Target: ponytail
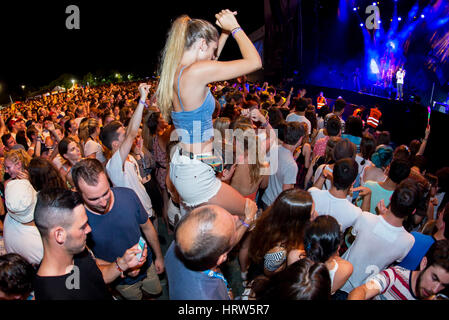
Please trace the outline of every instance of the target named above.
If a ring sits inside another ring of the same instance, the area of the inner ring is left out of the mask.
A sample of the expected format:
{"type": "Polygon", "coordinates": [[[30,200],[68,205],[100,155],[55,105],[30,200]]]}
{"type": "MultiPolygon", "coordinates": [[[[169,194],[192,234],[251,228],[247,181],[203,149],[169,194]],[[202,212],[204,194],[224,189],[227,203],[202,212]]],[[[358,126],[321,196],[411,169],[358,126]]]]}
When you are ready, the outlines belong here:
{"type": "Polygon", "coordinates": [[[160,78],[156,94],[157,103],[165,120],[169,120],[172,106],[173,86],[175,74],[181,60],[184,50],[186,42],[186,33],[190,19],[187,15],[183,15],[175,20],[168,34],[167,40],[161,56],[161,61],[159,69],[159,74],[160,78]]]}
{"type": "Polygon", "coordinates": [[[155,94],[158,106],[164,118],[168,121],[170,120],[172,108],[172,99],[174,95],[173,85],[176,73],[185,50],[190,48],[197,39],[202,38],[208,43],[212,41],[218,41],[219,36],[217,30],[210,22],[199,19],[192,19],[186,15],[182,15],[176,19],[168,33],[166,44],[162,52],[158,73],[160,77],[158,87],[155,94]]]}

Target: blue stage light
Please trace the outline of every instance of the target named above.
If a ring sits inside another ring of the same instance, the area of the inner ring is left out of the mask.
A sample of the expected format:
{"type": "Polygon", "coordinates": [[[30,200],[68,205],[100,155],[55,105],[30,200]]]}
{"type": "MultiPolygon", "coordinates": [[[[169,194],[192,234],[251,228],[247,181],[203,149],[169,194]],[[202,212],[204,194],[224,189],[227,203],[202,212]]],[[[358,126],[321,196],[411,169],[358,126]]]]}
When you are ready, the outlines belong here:
{"type": "Polygon", "coordinates": [[[425,15],[423,14],[421,14],[421,18],[425,18],[425,15]]]}
{"type": "Polygon", "coordinates": [[[357,8],[355,7],[354,6],[353,11],[357,11],[357,8]]]}
{"type": "Polygon", "coordinates": [[[362,23],[360,23],[360,27],[363,27],[365,25],[362,23]]]}
{"type": "Polygon", "coordinates": [[[402,20],[401,17],[398,17],[398,21],[401,21],[402,20]]]}
{"type": "Polygon", "coordinates": [[[376,6],[376,3],[374,1],[372,5],[375,6],[376,6]]]}
{"type": "Polygon", "coordinates": [[[371,71],[373,74],[377,74],[380,73],[378,66],[374,58],[372,58],[370,62],[370,67],[371,71]]]}

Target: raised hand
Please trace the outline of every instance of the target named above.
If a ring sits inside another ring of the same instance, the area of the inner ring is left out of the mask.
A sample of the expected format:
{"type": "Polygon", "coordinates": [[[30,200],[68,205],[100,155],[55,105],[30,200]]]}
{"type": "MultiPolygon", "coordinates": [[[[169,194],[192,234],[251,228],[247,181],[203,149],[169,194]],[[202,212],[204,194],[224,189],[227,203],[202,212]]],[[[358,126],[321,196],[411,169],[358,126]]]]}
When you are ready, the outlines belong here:
{"type": "Polygon", "coordinates": [[[237,16],[237,12],[232,12],[228,9],[225,9],[215,15],[216,19],[216,24],[222,29],[229,32],[233,30],[234,29],[239,27],[239,25],[235,17],[236,14],[237,16]]]}
{"type": "Polygon", "coordinates": [[[355,192],[359,191],[359,195],[363,197],[371,194],[372,190],[366,187],[360,186],[361,187],[353,188],[352,191],[355,192]]]}
{"type": "Polygon", "coordinates": [[[27,171],[25,170],[21,171],[18,172],[16,177],[18,178],[16,179],[25,179],[29,180],[29,175],[27,171]]]}
{"type": "Polygon", "coordinates": [[[145,101],[148,95],[149,91],[151,87],[152,86],[146,83],[141,83],[138,89],[141,96],[141,100],[144,101],[145,101]]]}
{"type": "Polygon", "coordinates": [[[251,224],[254,220],[258,209],[256,203],[253,201],[249,199],[246,199],[245,208],[245,222],[249,224],[251,224]]]}

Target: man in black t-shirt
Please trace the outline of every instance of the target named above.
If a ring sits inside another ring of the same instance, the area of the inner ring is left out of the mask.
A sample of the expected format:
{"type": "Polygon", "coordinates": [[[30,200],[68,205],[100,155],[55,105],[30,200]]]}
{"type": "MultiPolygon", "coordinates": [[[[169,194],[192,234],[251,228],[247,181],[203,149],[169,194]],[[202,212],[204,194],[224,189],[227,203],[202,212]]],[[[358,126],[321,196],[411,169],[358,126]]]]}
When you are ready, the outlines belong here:
{"type": "Polygon", "coordinates": [[[91,231],[81,197],[77,193],[62,189],[43,190],[39,193],[35,210],[35,222],[43,240],[44,250],[44,256],[34,282],[34,287],[36,300],[109,300],[113,298],[105,285],[120,276],[124,276],[123,272],[127,271],[131,273],[145,262],[147,254],[146,246],[140,259],[135,255],[141,251],[136,244],[125,252],[123,256],[112,263],[105,265],[97,265],[95,258],[86,247],[87,234],[91,231]]]}

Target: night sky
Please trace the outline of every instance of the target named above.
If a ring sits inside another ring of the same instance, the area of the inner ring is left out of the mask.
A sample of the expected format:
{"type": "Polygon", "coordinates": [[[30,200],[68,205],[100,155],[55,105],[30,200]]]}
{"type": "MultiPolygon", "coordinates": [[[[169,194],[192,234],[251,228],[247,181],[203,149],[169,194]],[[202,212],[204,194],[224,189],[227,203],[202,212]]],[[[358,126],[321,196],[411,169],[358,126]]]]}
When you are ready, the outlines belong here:
{"type": "MultiPolygon", "coordinates": [[[[27,89],[36,88],[47,85],[65,72],[81,77],[87,73],[114,70],[121,72],[144,72],[150,76],[155,69],[171,20],[184,13],[194,18],[202,18],[215,23],[215,14],[225,7],[238,12],[238,21],[248,34],[256,30],[264,24],[263,0],[218,2],[198,0],[190,1],[137,1],[133,0],[114,2],[101,0],[89,1],[67,1],[61,0],[57,2],[45,2],[1,1],[0,6],[0,39],[1,43],[0,92],[0,103],[9,103],[9,93],[14,99],[21,94],[21,85],[25,85],[27,89]],[[76,4],[80,10],[80,30],[68,30],[65,25],[66,19],[69,15],[65,13],[67,5],[76,4]]],[[[239,57],[238,47],[231,38],[222,54],[222,61],[239,57]]]]}

